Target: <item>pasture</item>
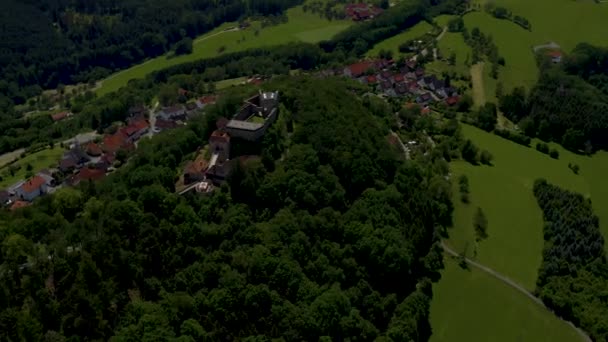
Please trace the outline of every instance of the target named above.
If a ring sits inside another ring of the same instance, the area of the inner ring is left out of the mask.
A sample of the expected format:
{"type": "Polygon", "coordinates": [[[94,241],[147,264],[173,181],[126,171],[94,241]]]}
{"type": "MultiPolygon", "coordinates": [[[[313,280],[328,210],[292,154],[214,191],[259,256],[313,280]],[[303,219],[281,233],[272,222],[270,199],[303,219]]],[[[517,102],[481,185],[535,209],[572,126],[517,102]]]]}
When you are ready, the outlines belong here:
{"type": "Polygon", "coordinates": [[[51,149],[47,149],[34,153],[28,155],[12,164],[12,166],[19,166],[19,169],[15,171],[13,175],[10,174],[10,166],[6,165],[0,168],[0,175],[2,178],[0,181],[0,188],[4,188],[12,185],[20,180],[25,180],[27,171],[26,167],[29,163],[32,167],[31,173],[34,174],[46,168],[56,167],[64,151],[62,147],[56,146],[51,149]]]}
{"type": "Polygon", "coordinates": [[[481,5],[490,2],[497,6],[503,6],[515,14],[525,17],[530,21],[532,28],[531,34],[536,44],[554,41],[568,51],[572,50],[578,43],[583,42],[604,46],[608,45],[608,34],[606,34],[606,21],[608,17],[608,3],[596,3],[592,1],[552,0],[476,0],[481,5]]]}
{"type": "Polygon", "coordinates": [[[126,85],[129,80],[144,77],[154,71],[175,65],[200,59],[215,57],[221,53],[228,53],[242,51],[247,49],[278,45],[295,41],[311,42],[312,43],[331,38],[336,34],[348,27],[353,22],[344,20],[338,20],[330,21],[310,12],[304,12],[300,6],[287,10],[288,22],[274,26],[262,28],[260,22],[253,22],[251,26],[244,30],[231,30],[238,23],[227,23],[200,37],[194,41],[192,54],[179,56],[164,55],[150,60],[117,73],[102,81],[102,86],[96,91],[99,96],[116,90],[126,85]]]}
{"type": "Polygon", "coordinates": [[[441,280],[433,285],[433,299],[431,304],[430,319],[433,333],[430,342],[475,341],[510,342],[515,341],[541,341],[566,342],[581,341],[575,330],[560,320],[549,311],[541,307],[519,292],[482,271],[472,268],[465,270],[460,268],[455,260],[446,258],[441,280]]]}
{"type": "Polygon", "coordinates": [[[392,51],[394,56],[400,55],[399,49],[399,45],[406,42],[420,37],[432,31],[433,27],[427,22],[423,21],[402,32],[379,43],[375,44],[373,48],[369,50],[366,54],[367,57],[377,56],[381,50],[388,50],[392,51]]]}
{"type": "Polygon", "coordinates": [[[510,90],[517,86],[526,86],[528,89],[533,86],[538,77],[538,71],[532,49],[533,46],[543,42],[535,40],[533,35],[519,26],[509,21],[497,19],[486,13],[478,12],[473,12],[464,16],[465,25],[469,31],[477,26],[485,35],[491,35],[495,44],[497,45],[500,55],[505,58],[506,65],[499,68],[499,79],[503,84],[505,90],[510,90]]]}

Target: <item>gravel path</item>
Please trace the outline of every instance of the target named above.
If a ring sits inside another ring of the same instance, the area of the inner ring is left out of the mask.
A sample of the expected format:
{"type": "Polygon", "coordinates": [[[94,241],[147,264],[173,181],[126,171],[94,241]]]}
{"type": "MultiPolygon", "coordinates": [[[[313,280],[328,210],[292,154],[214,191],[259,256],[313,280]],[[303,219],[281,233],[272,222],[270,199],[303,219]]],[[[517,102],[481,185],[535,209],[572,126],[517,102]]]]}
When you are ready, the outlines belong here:
{"type": "MultiPolygon", "coordinates": [[[[464,260],[469,264],[491,275],[497,279],[510,286],[518,291],[542,307],[551,312],[551,310],[545,306],[543,302],[539,298],[535,296],[525,288],[514,281],[490,268],[472,260],[465,257],[464,260]]],[[[560,319],[565,322],[569,325],[576,330],[583,340],[587,342],[592,342],[591,338],[583,331],[577,327],[572,323],[556,315],[560,319]]],[[[458,257],[460,255],[448,246],[442,241],[441,243],[443,250],[452,256],[458,257]]]]}

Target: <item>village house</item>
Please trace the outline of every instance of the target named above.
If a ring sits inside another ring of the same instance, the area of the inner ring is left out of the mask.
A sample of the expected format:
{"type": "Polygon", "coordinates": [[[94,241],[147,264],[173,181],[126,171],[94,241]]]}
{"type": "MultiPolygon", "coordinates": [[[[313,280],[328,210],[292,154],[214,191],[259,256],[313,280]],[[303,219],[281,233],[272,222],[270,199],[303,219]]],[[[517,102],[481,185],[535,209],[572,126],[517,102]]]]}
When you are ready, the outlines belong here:
{"type": "Polygon", "coordinates": [[[86,154],[92,157],[97,157],[101,156],[103,152],[100,146],[94,142],[90,142],[86,145],[85,150],[86,154]]]}
{"type": "Polygon", "coordinates": [[[432,101],[433,99],[431,94],[427,92],[423,93],[421,95],[416,98],[416,102],[421,105],[426,105],[432,101]]]}
{"type": "Polygon", "coordinates": [[[133,145],[128,141],[127,137],[124,132],[119,131],[114,134],[104,136],[101,147],[104,153],[109,153],[113,154],[122,149],[129,150],[133,149],[133,145]]]}
{"type": "Polygon", "coordinates": [[[366,72],[374,67],[374,63],[371,61],[360,61],[360,62],[352,64],[344,68],[343,72],[344,76],[348,77],[355,78],[359,77],[365,74],[366,72]]]}
{"type": "Polygon", "coordinates": [[[149,129],[149,123],[144,119],[136,119],[138,120],[133,120],[126,126],[120,129],[120,133],[125,137],[128,143],[133,143],[138,140],[144,135],[148,133],[149,129]]]}
{"type": "Polygon", "coordinates": [[[81,149],[80,146],[74,146],[68,151],[64,153],[61,160],[59,164],[59,168],[62,172],[66,173],[71,171],[76,168],[80,168],[90,161],[90,159],[87,155],[86,152],[81,149]]]}
{"type": "Polygon", "coordinates": [[[32,201],[36,198],[46,193],[48,188],[45,179],[38,175],[36,175],[23,183],[20,187],[16,189],[16,196],[21,199],[27,201],[32,201]]]}
{"type": "Polygon", "coordinates": [[[358,3],[354,4],[346,4],[345,9],[346,16],[350,17],[354,21],[362,21],[372,19],[377,16],[383,12],[381,8],[370,5],[363,3],[358,3]]]}
{"type": "Polygon", "coordinates": [[[548,56],[550,57],[552,62],[556,64],[561,63],[562,59],[562,54],[560,51],[554,50],[555,51],[550,51],[548,52],[548,56]]]}
{"type": "Polygon", "coordinates": [[[97,181],[102,179],[105,177],[106,173],[104,170],[90,167],[85,167],[80,170],[77,175],[74,176],[71,185],[75,186],[84,181],[97,181]]]}
{"type": "Polygon", "coordinates": [[[51,115],[52,120],[55,122],[61,121],[71,116],[72,114],[72,113],[64,111],[65,112],[62,112],[51,115]]]}
{"type": "Polygon", "coordinates": [[[197,99],[195,103],[199,109],[202,109],[209,105],[214,104],[216,103],[217,99],[218,98],[214,95],[207,95],[205,96],[200,97],[202,98],[197,99]]]}
{"type": "Polygon", "coordinates": [[[180,105],[175,105],[173,106],[164,108],[156,115],[159,117],[166,120],[184,120],[186,117],[186,111],[184,106],[180,105]]]}

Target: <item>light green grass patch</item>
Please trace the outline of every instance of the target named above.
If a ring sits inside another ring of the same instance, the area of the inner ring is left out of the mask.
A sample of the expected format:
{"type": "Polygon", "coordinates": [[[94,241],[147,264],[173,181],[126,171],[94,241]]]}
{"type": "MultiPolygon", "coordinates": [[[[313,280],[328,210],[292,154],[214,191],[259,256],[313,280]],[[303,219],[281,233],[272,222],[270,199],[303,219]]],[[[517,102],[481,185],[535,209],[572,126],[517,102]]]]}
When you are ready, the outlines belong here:
{"type": "Polygon", "coordinates": [[[10,175],[8,164],[0,169],[0,174],[3,178],[0,182],[0,188],[3,188],[12,185],[20,180],[24,180],[27,172],[26,167],[29,163],[32,167],[32,173],[34,174],[46,168],[56,167],[64,151],[61,147],[56,146],[52,149],[47,149],[28,155],[11,165],[18,165],[22,167],[15,172],[13,176],[10,175]]]}
{"type": "Polygon", "coordinates": [[[242,84],[247,81],[248,77],[240,77],[238,78],[227,79],[225,80],[219,81],[215,83],[216,87],[217,90],[223,89],[242,84]]]}
{"type": "MultiPolygon", "coordinates": [[[[464,17],[465,24],[469,32],[476,26],[486,35],[491,35],[498,48],[500,56],[504,57],[506,61],[505,68],[501,67],[499,71],[499,80],[503,83],[505,91],[509,91],[515,87],[520,86],[524,86],[530,89],[535,83],[538,77],[538,68],[537,68],[532,47],[540,43],[530,32],[509,21],[497,19],[486,13],[476,12],[471,12],[464,17]]],[[[492,66],[487,65],[488,72],[492,66]]]]}
{"type": "Polygon", "coordinates": [[[427,22],[423,21],[410,28],[405,31],[387,39],[377,44],[370,50],[366,54],[367,57],[377,56],[381,50],[389,50],[393,52],[394,56],[399,55],[399,45],[408,41],[422,36],[425,34],[430,32],[434,28],[427,22]]]}
{"type": "Polygon", "coordinates": [[[430,342],[479,341],[505,342],[522,341],[539,341],[566,342],[581,341],[575,330],[560,320],[553,314],[536,304],[519,292],[489,275],[477,269],[462,270],[453,259],[445,260],[445,268],[442,272],[442,279],[433,286],[433,299],[431,305],[430,320],[433,333],[430,342]]]}
{"type": "Polygon", "coordinates": [[[209,58],[217,56],[221,47],[225,49],[223,53],[242,51],[247,49],[279,45],[296,41],[316,42],[327,39],[351,25],[352,21],[340,20],[330,21],[310,12],[305,12],[299,6],[287,10],[288,22],[271,27],[261,28],[260,23],[254,23],[247,30],[231,31],[223,31],[238,24],[234,23],[227,23],[209,33],[202,36],[194,41],[192,54],[174,57],[161,56],[117,73],[104,80],[101,87],[97,91],[98,96],[117,90],[121,87],[126,85],[129,80],[144,77],[151,72],[179,64],[205,58],[209,58]],[[259,35],[254,34],[259,28],[259,35]]]}
{"type": "Polygon", "coordinates": [[[451,15],[440,15],[434,18],[435,23],[441,27],[444,27],[448,25],[449,21],[456,17],[457,16],[451,15]]]}
{"type": "MultiPolygon", "coordinates": [[[[583,42],[604,46],[608,45],[608,35],[606,29],[606,24],[608,16],[608,3],[597,4],[592,1],[552,0],[491,0],[492,4],[505,7],[516,15],[523,16],[530,21],[532,28],[532,34],[537,44],[554,41],[568,51],[572,50],[578,43],[583,42]]],[[[485,3],[487,1],[483,0],[479,2],[485,3]]]]}
{"type": "Polygon", "coordinates": [[[476,166],[460,161],[451,163],[452,176],[455,184],[461,174],[467,175],[470,185],[470,204],[462,204],[456,187],[454,193],[454,227],[450,232],[449,244],[457,251],[462,252],[468,244],[468,255],[523,285],[530,290],[534,290],[538,270],[542,261],[543,237],[543,225],[542,214],[532,193],[533,182],[539,178],[545,178],[550,182],[570,190],[589,195],[591,187],[583,176],[577,176],[567,167],[569,156],[563,151],[564,156],[558,161],[531,148],[525,147],[468,125],[463,125],[463,132],[465,137],[472,140],[479,148],[488,150],[494,157],[493,166],[476,166]],[[488,220],[488,238],[477,245],[474,238],[473,213],[478,206],[482,208],[488,220]]]}

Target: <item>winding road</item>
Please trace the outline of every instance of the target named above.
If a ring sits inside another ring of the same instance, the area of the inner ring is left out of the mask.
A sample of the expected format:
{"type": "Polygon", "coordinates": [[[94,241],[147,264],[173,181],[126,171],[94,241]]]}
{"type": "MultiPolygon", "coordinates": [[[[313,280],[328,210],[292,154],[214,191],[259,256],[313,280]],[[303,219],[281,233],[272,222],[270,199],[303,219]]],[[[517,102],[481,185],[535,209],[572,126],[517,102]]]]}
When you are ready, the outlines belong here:
{"type": "MultiPolygon", "coordinates": [[[[464,259],[466,263],[475,267],[491,275],[506,284],[515,289],[539,305],[549,311],[552,312],[539,298],[535,296],[525,288],[519,284],[500,273],[490,268],[470,259],[465,257],[464,259]]],[[[560,319],[569,325],[576,330],[583,340],[587,342],[592,342],[591,338],[583,331],[572,323],[556,315],[560,319]]],[[[445,252],[455,257],[459,257],[461,255],[456,252],[448,246],[442,240],[441,245],[445,252]]]]}

